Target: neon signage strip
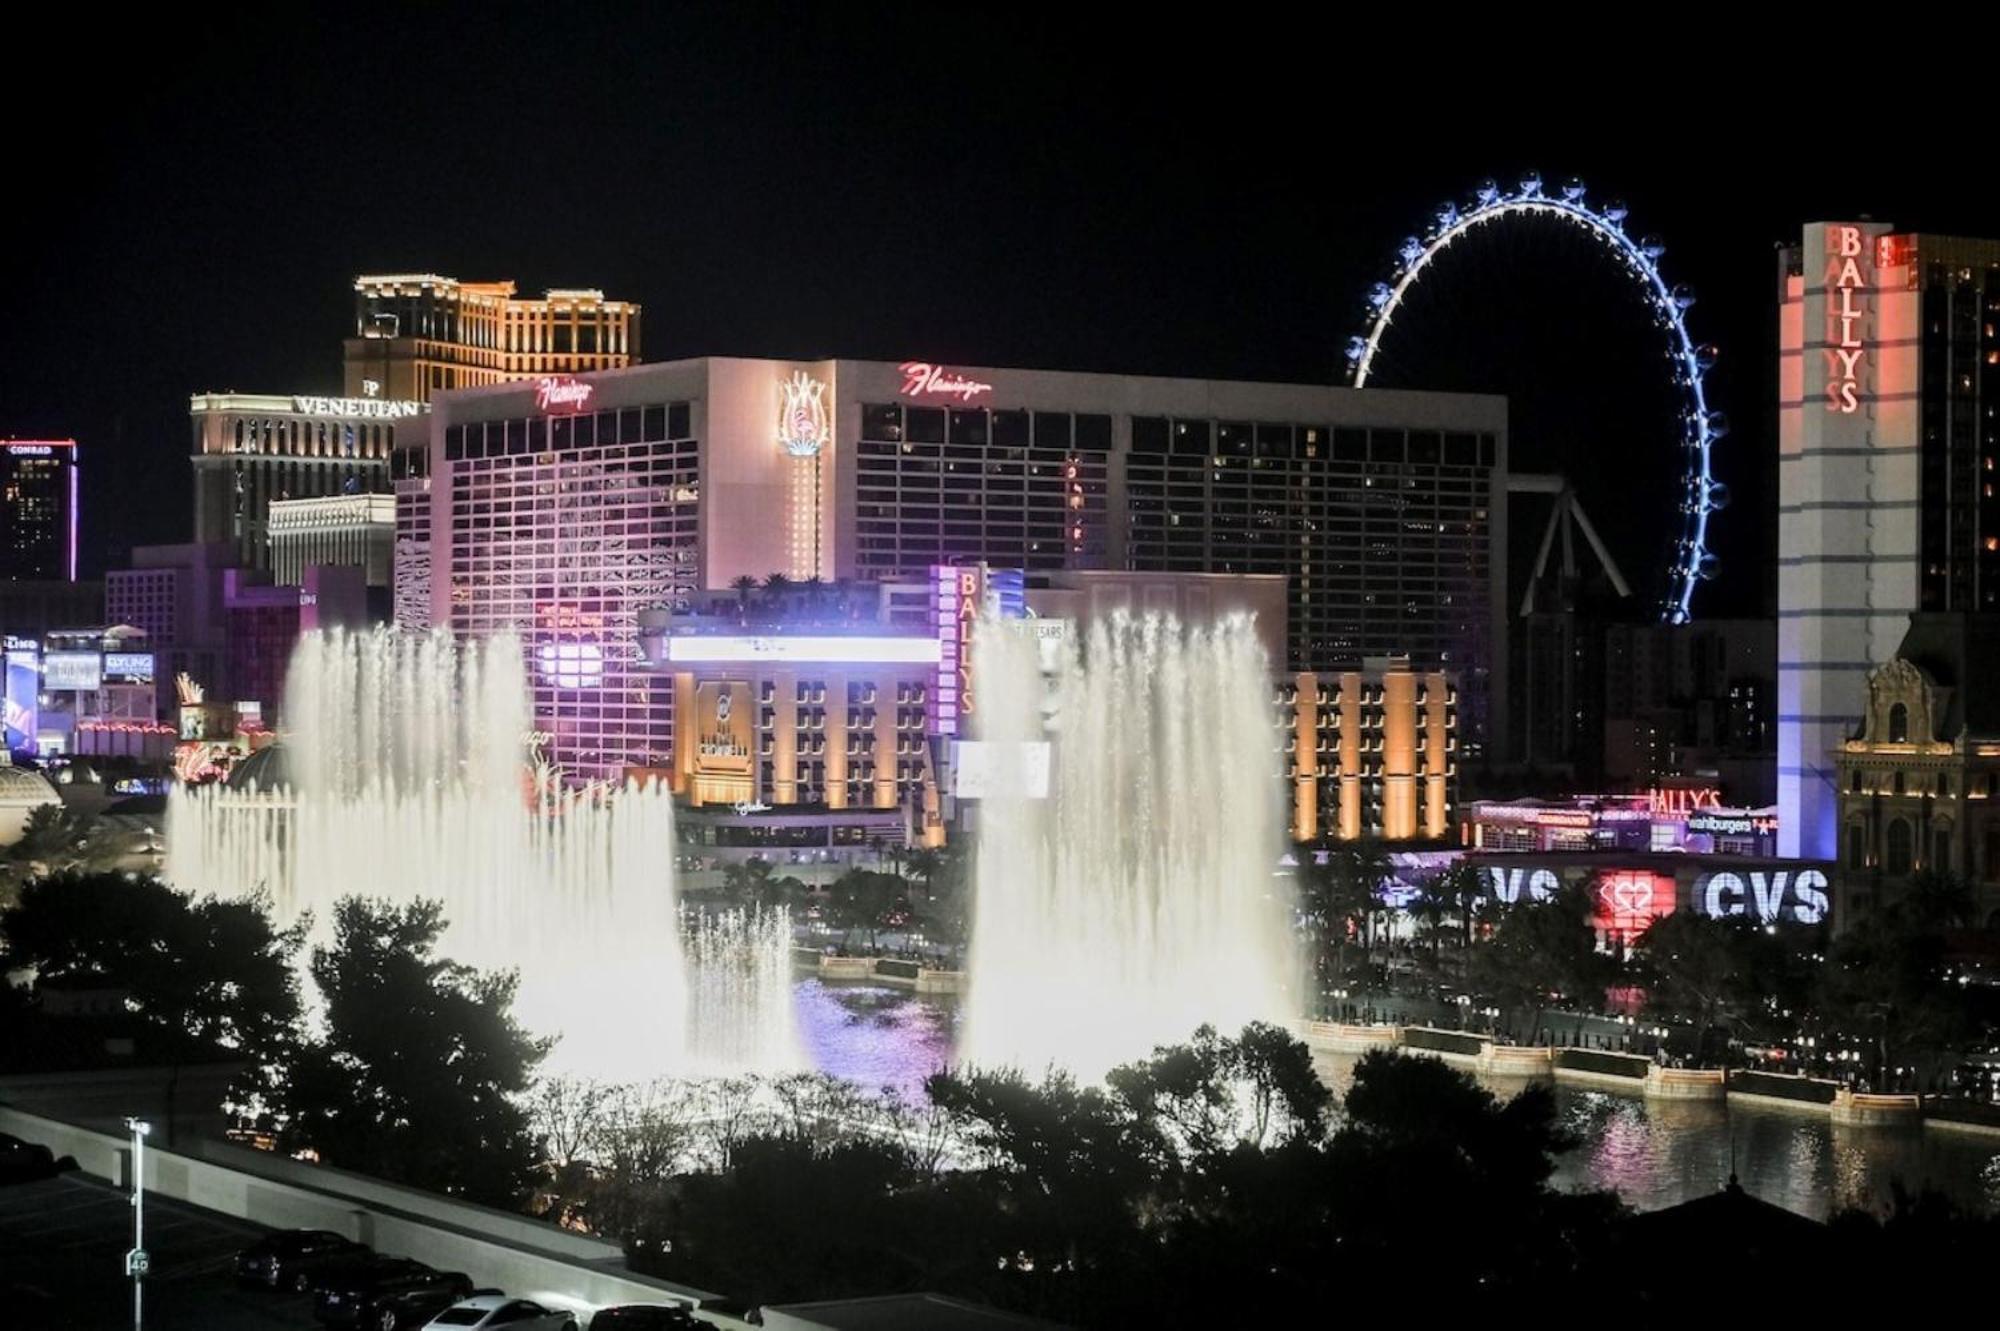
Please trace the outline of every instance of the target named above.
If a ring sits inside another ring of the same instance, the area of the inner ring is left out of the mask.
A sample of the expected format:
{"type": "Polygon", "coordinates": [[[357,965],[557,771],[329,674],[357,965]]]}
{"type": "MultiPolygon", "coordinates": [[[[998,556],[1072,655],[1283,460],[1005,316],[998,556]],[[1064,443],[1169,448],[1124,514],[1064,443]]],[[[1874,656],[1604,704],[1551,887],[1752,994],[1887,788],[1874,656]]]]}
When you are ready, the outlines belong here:
{"type": "Polygon", "coordinates": [[[668,638],[667,660],[687,663],[757,661],[936,665],[939,659],[939,644],[934,637],[854,637],[811,635],[761,637],[688,635],[668,638]]]}
{"type": "Polygon", "coordinates": [[[538,409],[544,412],[580,412],[586,407],[594,394],[595,385],[581,381],[569,376],[539,378],[536,385],[536,401],[538,409]]]}
{"type": "Polygon", "coordinates": [[[967,402],[978,396],[993,392],[993,386],[989,383],[969,379],[934,364],[913,361],[903,363],[898,367],[905,379],[900,391],[905,396],[933,395],[955,397],[967,402]]]}
{"type": "Polygon", "coordinates": [[[1855,303],[1856,295],[1867,288],[1859,263],[1865,247],[1860,227],[1846,224],[1827,227],[1829,245],[1830,291],[1839,293],[1836,306],[1827,316],[1831,343],[1828,347],[1827,411],[1851,415],[1859,410],[1859,367],[1865,349],[1854,328],[1866,312],[1855,303]]]}
{"type": "Polygon", "coordinates": [[[1464,210],[1449,202],[1436,210],[1436,223],[1423,238],[1410,237],[1402,244],[1393,283],[1377,283],[1369,295],[1374,317],[1365,336],[1352,337],[1346,351],[1353,387],[1365,387],[1383,336],[1411,287],[1435,258],[1454,241],[1486,223],[1517,216],[1553,217],[1576,225],[1611,248],[1635,278],[1670,335],[1670,353],[1677,366],[1676,383],[1687,395],[1686,442],[1690,455],[1683,485],[1686,520],[1663,616],[1668,623],[1688,623],[1695,584],[1714,575],[1717,566],[1706,545],[1710,515],[1726,503],[1727,491],[1714,477],[1710,450],[1728,429],[1720,413],[1710,412],[1703,378],[1713,359],[1691,339],[1684,316],[1693,294],[1667,284],[1657,262],[1664,247],[1652,241],[1635,242],[1623,230],[1626,211],[1622,205],[1590,206],[1580,181],[1563,185],[1559,198],[1545,197],[1541,177],[1530,173],[1511,194],[1490,181],[1479,187],[1474,205],[1464,210]]]}

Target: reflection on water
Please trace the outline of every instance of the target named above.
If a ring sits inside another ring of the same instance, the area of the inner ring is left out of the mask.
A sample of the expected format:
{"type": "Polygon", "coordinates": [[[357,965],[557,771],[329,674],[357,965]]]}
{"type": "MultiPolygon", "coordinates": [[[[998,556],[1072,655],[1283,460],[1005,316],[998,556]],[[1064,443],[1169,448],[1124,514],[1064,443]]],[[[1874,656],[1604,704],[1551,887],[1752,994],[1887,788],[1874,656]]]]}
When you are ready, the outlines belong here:
{"type": "MultiPolygon", "coordinates": [[[[1559,1085],[1554,1090],[1559,1121],[1580,1144],[1557,1160],[1554,1184],[1570,1189],[1609,1188],[1641,1211],[1670,1206],[1718,1190],[1734,1171],[1748,1193],[1817,1218],[1848,1207],[1883,1210],[1897,1182],[1913,1192],[1933,1187],[1966,1207],[2000,1211],[2000,1138],[1934,1129],[1864,1129],[1833,1126],[1821,1113],[1714,1103],[1650,1101],[1638,1096],[1559,1085]]],[[[1351,1081],[1355,1055],[1321,1055],[1314,1060],[1322,1075],[1339,1092],[1351,1081]]],[[[1521,1079],[1481,1078],[1487,1088],[1504,1097],[1524,1087],[1521,1079]]]]}
{"type": "MultiPolygon", "coordinates": [[[[1637,1096],[1558,1085],[1555,1095],[1560,1122],[1580,1141],[1576,1149],[1559,1158],[1554,1181],[1559,1188],[1612,1188],[1635,1209],[1656,1210],[1720,1189],[1733,1169],[1750,1194],[1819,1218],[1849,1205],[1881,1210],[1897,1181],[1913,1191],[1932,1186],[1966,1207],[2000,1211],[2000,1137],[1930,1129],[1885,1130],[1835,1127],[1818,1113],[1704,1103],[1649,1101],[1637,1096]]],[[[815,1067],[871,1087],[890,1086],[916,1096],[926,1075],[950,1062],[957,1025],[957,1003],[875,984],[825,983],[813,978],[795,985],[798,1030],[815,1067]]],[[[1355,1055],[1319,1055],[1314,1064],[1338,1094],[1350,1084],[1355,1055]]],[[[1519,1079],[1487,1079],[1488,1088],[1503,1096],[1522,1089],[1519,1079]]]]}
{"type": "Polygon", "coordinates": [[[916,995],[909,991],[873,983],[828,983],[815,978],[798,981],[794,986],[795,1022],[812,1066],[870,1088],[893,1087],[907,1098],[921,1096],[923,1079],[950,1063],[959,1011],[955,999],[916,995]]]}

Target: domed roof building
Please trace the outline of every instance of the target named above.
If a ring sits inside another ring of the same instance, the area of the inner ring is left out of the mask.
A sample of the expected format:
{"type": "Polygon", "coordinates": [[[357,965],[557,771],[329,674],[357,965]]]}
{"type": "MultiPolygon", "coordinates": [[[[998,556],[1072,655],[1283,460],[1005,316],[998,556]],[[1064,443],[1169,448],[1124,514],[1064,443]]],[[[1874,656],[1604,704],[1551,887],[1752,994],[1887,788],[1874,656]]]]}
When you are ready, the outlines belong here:
{"type": "Polygon", "coordinates": [[[0,759],[0,847],[11,846],[19,840],[29,816],[36,807],[61,804],[53,786],[39,772],[19,767],[0,759]]]}
{"type": "Polygon", "coordinates": [[[289,750],[283,741],[274,741],[251,753],[233,766],[223,781],[224,787],[234,790],[256,789],[267,792],[290,786],[289,750]]]}

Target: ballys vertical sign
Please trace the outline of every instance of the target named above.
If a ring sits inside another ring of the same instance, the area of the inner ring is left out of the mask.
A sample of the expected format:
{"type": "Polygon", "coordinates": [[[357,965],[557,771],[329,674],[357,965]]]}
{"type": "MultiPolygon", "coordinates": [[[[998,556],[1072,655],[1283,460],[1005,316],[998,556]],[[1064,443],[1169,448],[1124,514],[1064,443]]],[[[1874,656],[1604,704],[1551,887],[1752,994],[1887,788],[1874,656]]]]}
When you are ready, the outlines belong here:
{"type": "Polygon", "coordinates": [[[975,711],[972,686],[971,640],[982,597],[982,579],[979,570],[965,569],[958,573],[956,616],[956,631],[958,674],[958,708],[961,718],[969,716],[975,711]]]}
{"type": "Polygon", "coordinates": [[[1868,250],[1866,239],[1858,226],[1839,224],[1827,227],[1826,242],[1827,257],[1828,343],[1827,411],[1848,415],[1859,411],[1861,361],[1865,350],[1860,327],[1865,312],[1861,299],[1868,289],[1861,263],[1868,250]]]}

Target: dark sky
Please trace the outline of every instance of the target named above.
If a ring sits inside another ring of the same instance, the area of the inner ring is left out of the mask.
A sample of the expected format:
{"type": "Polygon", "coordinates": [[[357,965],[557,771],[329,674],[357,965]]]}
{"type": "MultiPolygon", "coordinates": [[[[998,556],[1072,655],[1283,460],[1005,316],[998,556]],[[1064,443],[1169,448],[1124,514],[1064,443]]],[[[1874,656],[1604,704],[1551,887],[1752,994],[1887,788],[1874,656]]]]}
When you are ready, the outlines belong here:
{"type": "MultiPolygon", "coordinates": [[[[1389,34],[1276,23],[1277,10],[1244,11],[1227,32],[1182,28],[1161,8],[1092,30],[1072,12],[759,7],[378,8],[361,6],[105,23],[48,37],[53,57],[14,71],[12,241],[0,254],[0,433],[76,435],[86,445],[85,567],[95,572],[132,544],[185,538],[189,392],[336,390],[355,272],[419,270],[543,287],[582,284],[643,302],[648,359],[709,353],[863,357],[1298,381],[1333,380],[1368,286],[1438,202],[1531,166],[1629,202],[1632,230],[1665,238],[1669,276],[1697,288],[1696,330],[1724,350],[1715,388],[1736,429],[1717,465],[1739,496],[1718,530],[1728,572],[1699,610],[1756,610],[1769,596],[1775,243],[1809,218],[1869,213],[1915,227],[1992,234],[2000,222],[1970,170],[1981,135],[1926,143],[1922,126],[1984,123],[1869,63],[1870,113],[1843,111],[1831,55],[1793,31],[1794,72],[1773,44],[1742,69],[1625,46],[1595,62],[1473,40],[1455,57],[1407,27],[1447,21],[1415,9],[1389,34]]],[[[1525,233],[1458,256],[1461,274],[1407,322],[1383,381],[1510,392],[1517,459],[1586,477],[1585,506],[1616,532],[1644,582],[1648,545],[1665,527],[1658,372],[1640,311],[1584,244],[1525,233]]]]}

